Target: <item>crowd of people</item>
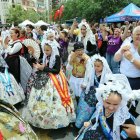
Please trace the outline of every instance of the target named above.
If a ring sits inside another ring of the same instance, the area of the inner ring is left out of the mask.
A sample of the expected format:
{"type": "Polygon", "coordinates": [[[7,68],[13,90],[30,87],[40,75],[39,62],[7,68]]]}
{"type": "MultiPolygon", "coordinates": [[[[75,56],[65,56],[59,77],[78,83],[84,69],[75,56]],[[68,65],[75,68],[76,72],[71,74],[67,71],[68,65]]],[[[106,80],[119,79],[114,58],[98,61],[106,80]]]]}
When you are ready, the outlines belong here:
{"type": "Polygon", "coordinates": [[[124,25],[119,27],[111,25],[94,23],[89,23],[84,19],[79,23],[75,20],[71,27],[64,25],[59,25],[34,27],[28,23],[24,28],[12,27],[8,29],[3,28],[0,35],[0,138],[3,140],[19,139],[28,140],[36,140],[40,139],[36,135],[31,126],[43,129],[57,129],[69,126],[71,124],[73,124],[80,130],[74,140],[121,140],[125,139],[129,140],[134,139],[140,139],[140,65],[140,27],[139,22],[130,23],[125,21],[124,25]],[[20,110],[21,115],[18,114],[20,110]]]}

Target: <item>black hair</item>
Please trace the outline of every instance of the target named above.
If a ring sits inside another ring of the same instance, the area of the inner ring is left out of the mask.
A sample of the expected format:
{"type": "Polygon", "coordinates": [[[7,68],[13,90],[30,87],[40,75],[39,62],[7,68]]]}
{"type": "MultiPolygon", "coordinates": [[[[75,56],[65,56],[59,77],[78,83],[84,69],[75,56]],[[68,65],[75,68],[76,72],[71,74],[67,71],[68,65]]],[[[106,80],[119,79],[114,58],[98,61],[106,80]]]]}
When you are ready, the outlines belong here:
{"type": "Polygon", "coordinates": [[[101,62],[103,65],[103,63],[100,59],[96,59],[95,62],[101,62]]]}
{"type": "Polygon", "coordinates": [[[122,95],[117,91],[111,91],[110,93],[117,95],[122,99],[122,95]]]}
{"type": "Polygon", "coordinates": [[[34,28],[31,24],[27,24],[26,27],[29,27],[32,31],[34,28]]]}
{"type": "Polygon", "coordinates": [[[88,28],[84,25],[81,26],[83,26],[87,29],[88,28]]]}
{"type": "Polygon", "coordinates": [[[78,49],[84,49],[84,46],[82,42],[76,42],[74,45],[74,51],[78,49]]]}
{"type": "Polygon", "coordinates": [[[41,25],[40,28],[42,31],[45,31],[49,28],[45,25],[41,25]]]}
{"type": "Polygon", "coordinates": [[[50,46],[48,47],[52,48],[50,44],[46,43],[45,42],[44,49],[45,47],[46,46],[50,46]]]}

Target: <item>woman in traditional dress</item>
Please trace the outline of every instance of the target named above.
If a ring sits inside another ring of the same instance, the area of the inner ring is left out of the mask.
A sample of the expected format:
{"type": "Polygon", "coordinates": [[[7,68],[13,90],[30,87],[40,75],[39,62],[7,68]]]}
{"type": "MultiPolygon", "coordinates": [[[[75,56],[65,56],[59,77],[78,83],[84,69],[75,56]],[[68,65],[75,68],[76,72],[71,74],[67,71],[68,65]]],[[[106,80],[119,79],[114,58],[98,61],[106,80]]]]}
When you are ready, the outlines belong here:
{"type": "Polygon", "coordinates": [[[60,69],[60,59],[59,52],[57,46],[52,46],[54,45],[52,42],[48,41],[45,44],[44,48],[44,52],[46,56],[44,60],[44,64],[34,64],[34,66],[37,70],[37,72],[36,73],[31,75],[27,88],[27,93],[29,96],[28,102],[26,107],[24,108],[23,113],[23,117],[30,123],[34,126],[37,127],[45,129],[55,129],[68,126],[69,124],[70,123],[75,121],[75,112],[73,102],[72,102],[70,94],[69,89],[65,76],[61,70],[60,69]]]}
{"type": "Polygon", "coordinates": [[[96,88],[100,85],[98,84],[103,84],[105,82],[106,78],[107,75],[112,73],[105,58],[100,56],[100,55],[95,54],[97,55],[94,55],[91,59],[93,67],[92,68],[92,80],[89,82],[91,82],[91,86],[89,90],[90,91],[83,91],[81,94],[77,110],[76,123],[76,127],[81,128],[83,126],[84,122],[89,120],[90,119],[92,115],[95,110],[96,105],[97,101],[96,97],[95,96],[95,88],[96,88]]]}
{"type": "MultiPolygon", "coordinates": [[[[46,33],[45,31],[43,38],[45,39],[43,39],[41,44],[42,48],[42,52],[44,52],[44,48],[45,42],[47,41],[51,41],[49,42],[53,43],[53,45],[57,47],[59,51],[60,46],[58,42],[56,41],[55,36],[55,31],[51,29],[47,29],[46,33]]],[[[43,63],[46,56],[45,53],[44,53],[43,58],[43,63]]],[[[60,59],[61,59],[61,58],[60,57],[60,59]]]]}
{"type": "Polygon", "coordinates": [[[5,50],[5,55],[4,57],[6,62],[9,67],[9,71],[12,75],[13,73],[13,75],[18,83],[20,83],[20,60],[19,56],[21,53],[22,45],[19,39],[18,39],[20,35],[20,31],[18,29],[14,28],[12,28],[10,32],[11,39],[6,49],[5,50]]]}
{"type": "Polygon", "coordinates": [[[4,102],[5,101],[0,100],[0,140],[38,140],[37,136],[36,135],[28,123],[25,122],[21,117],[17,111],[13,106],[9,104],[4,102]]]}
{"type": "MultiPolygon", "coordinates": [[[[44,46],[44,44],[46,41],[47,40],[48,40],[54,43],[56,47],[57,46],[59,49],[60,47],[60,46],[58,42],[57,42],[55,38],[56,36],[55,35],[55,31],[51,29],[47,29],[47,30],[44,35],[43,38],[45,39],[43,39],[41,44],[42,46],[42,50],[44,46]]],[[[44,51],[44,50],[43,49],[43,51],[44,51]]]]}
{"type": "Polygon", "coordinates": [[[1,94],[0,95],[0,99],[13,105],[18,104],[16,103],[22,102],[25,98],[23,90],[21,86],[19,85],[18,84],[13,76],[13,75],[8,72],[8,67],[2,56],[0,54],[0,90],[1,94]]]}
{"type": "MultiPolygon", "coordinates": [[[[79,26],[80,32],[78,35],[78,40],[79,42],[83,42],[84,46],[84,51],[88,56],[92,56],[98,52],[98,49],[96,43],[95,35],[93,34],[91,29],[87,22],[83,21],[77,26],[79,26]]],[[[69,32],[73,33],[74,29],[75,22],[72,26],[71,31],[69,32]]]]}
{"type": "Polygon", "coordinates": [[[77,138],[77,140],[93,140],[91,139],[98,140],[117,140],[130,139],[127,134],[123,129],[123,124],[127,123],[132,124],[134,124],[134,117],[128,112],[127,103],[129,101],[132,91],[130,87],[129,83],[127,79],[124,75],[118,74],[115,78],[103,85],[96,89],[96,95],[98,102],[96,106],[96,110],[91,118],[89,122],[85,122],[84,125],[85,128],[77,138]]]}

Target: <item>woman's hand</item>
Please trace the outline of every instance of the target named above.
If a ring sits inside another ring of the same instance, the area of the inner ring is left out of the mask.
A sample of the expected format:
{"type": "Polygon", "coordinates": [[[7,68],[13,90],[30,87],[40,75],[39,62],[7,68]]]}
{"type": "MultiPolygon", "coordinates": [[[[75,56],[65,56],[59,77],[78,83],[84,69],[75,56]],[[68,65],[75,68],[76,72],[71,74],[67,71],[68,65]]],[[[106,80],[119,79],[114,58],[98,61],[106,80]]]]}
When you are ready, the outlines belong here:
{"type": "Polygon", "coordinates": [[[125,52],[130,50],[130,46],[126,45],[127,46],[123,46],[121,49],[121,53],[123,54],[125,52]]]}
{"type": "Polygon", "coordinates": [[[90,124],[90,122],[84,122],[84,127],[88,127],[90,124]]]}
{"type": "Polygon", "coordinates": [[[38,63],[37,64],[33,64],[33,67],[37,69],[38,70],[43,70],[45,66],[46,65],[42,65],[38,63]]]}
{"type": "Polygon", "coordinates": [[[124,52],[124,56],[127,60],[131,61],[133,58],[133,56],[131,52],[130,51],[126,51],[124,52]]]}
{"type": "Polygon", "coordinates": [[[130,138],[137,138],[136,131],[136,126],[132,124],[125,124],[124,123],[123,128],[126,132],[130,138]]]}

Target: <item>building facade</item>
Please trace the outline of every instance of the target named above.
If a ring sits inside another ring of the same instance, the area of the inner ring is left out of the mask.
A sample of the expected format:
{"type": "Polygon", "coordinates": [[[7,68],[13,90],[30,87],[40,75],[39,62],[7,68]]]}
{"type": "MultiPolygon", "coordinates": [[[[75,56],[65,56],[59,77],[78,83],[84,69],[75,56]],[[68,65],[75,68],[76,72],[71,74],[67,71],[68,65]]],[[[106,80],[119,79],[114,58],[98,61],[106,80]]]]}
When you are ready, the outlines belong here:
{"type": "Polygon", "coordinates": [[[6,22],[6,16],[8,12],[9,7],[15,4],[21,4],[21,0],[0,0],[0,22],[3,24],[7,23],[6,22]]]}
{"type": "Polygon", "coordinates": [[[3,24],[7,23],[6,22],[6,18],[7,18],[6,16],[8,12],[9,7],[15,4],[20,4],[26,11],[29,8],[31,8],[38,12],[42,12],[43,13],[47,11],[48,13],[48,21],[49,19],[49,15],[51,15],[51,13],[53,6],[62,3],[60,2],[68,1],[66,0],[0,0],[0,20],[1,18],[0,22],[3,24]]]}

